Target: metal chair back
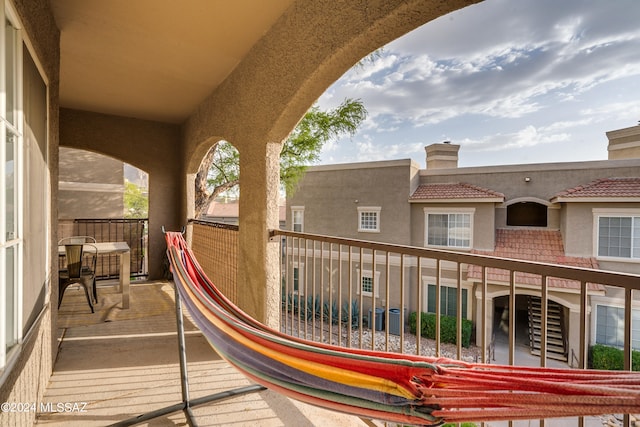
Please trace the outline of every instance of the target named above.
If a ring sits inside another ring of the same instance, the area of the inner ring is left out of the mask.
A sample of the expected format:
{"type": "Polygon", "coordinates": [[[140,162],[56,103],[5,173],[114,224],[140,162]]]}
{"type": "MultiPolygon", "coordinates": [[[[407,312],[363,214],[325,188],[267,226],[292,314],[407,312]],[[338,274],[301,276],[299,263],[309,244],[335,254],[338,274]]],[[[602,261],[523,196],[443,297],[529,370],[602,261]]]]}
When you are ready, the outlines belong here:
{"type": "Polygon", "coordinates": [[[90,236],[71,236],[60,239],[58,243],[59,246],[69,244],[95,243],[96,243],[96,239],[94,237],[90,236]]]}

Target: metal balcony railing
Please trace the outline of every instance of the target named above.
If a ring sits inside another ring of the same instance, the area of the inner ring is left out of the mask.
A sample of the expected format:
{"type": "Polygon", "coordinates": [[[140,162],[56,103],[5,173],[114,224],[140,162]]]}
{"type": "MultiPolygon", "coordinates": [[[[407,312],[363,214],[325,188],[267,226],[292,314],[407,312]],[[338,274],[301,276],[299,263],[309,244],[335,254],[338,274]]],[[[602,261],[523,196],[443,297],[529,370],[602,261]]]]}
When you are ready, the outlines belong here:
{"type": "MultiPolygon", "coordinates": [[[[109,218],[105,219],[77,219],[65,221],[59,221],[58,228],[58,238],[62,238],[77,235],[94,237],[97,242],[126,242],[130,248],[130,276],[139,278],[148,276],[147,256],[148,248],[148,219],[109,218]]],[[[98,280],[119,278],[119,260],[117,254],[100,254],[98,258],[96,271],[98,280]]]]}
{"type": "MultiPolygon", "coordinates": [[[[280,240],[281,249],[282,307],[281,328],[284,332],[305,338],[349,347],[354,346],[379,350],[451,357],[463,359],[475,351],[474,361],[489,363],[526,364],[580,368],[590,368],[589,349],[601,338],[596,316],[609,297],[615,305],[621,330],[613,332],[620,337],[624,371],[632,369],[633,342],[640,345],[640,331],[633,327],[633,319],[640,319],[640,303],[633,293],[640,289],[640,275],[500,258],[467,253],[380,243],[272,229],[271,237],[280,240]],[[529,315],[526,306],[539,305],[536,321],[521,318],[529,315]],[[553,317],[558,317],[559,332],[548,327],[553,317]],[[522,347],[524,343],[536,342],[536,349],[522,347]],[[557,346],[563,348],[554,357],[551,350],[557,346]],[[527,325],[536,323],[535,331],[527,325]],[[553,300],[553,312],[548,308],[553,300]]],[[[235,272],[237,267],[237,228],[200,222],[193,224],[194,253],[214,283],[222,283],[232,300],[236,294],[235,272]],[[216,259],[217,267],[208,268],[202,258],[205,254],[216,259]]],[[[622,425],[631,425],[631,416],[620,417],[622,425]]],[[[585,419],[578,418],[575,425],[585,425],[585,419]]]]}

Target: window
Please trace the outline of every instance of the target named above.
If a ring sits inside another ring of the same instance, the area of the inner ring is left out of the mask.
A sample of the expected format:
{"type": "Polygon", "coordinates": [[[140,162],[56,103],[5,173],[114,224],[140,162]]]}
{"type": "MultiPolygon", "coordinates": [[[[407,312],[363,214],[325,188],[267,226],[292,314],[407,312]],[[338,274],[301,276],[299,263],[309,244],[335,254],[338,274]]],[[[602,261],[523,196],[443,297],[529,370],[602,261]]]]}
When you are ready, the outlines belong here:
{"type": "Polygon", "coordinates": [[[435,246],[470,249],[472,245],[472,211],[452,212],[442,212],[439,210],[425,209],[425,238],[426,246],[435,246]]]}
{"type": "Polygon", "coordinates": [[[21,283],[22,237],[22,201],[23,191],[21,178],[23,169],[21,122],[21,101],[18,97],[20,90],[22,70],[22,43],[18,29],[7,17],[5,12],[5,28],[1,35],[4,48],[0,57],[0,66],[5,70],[4,79],[0,81],[0,87],[5,102],[0,104],[0,210],[2,218],[0,222],[0,282],[0,325],[0,369],[6,365],[8,355],[21,339],[22,307],[19,300],[21,283]]]}
{"type": "Polygon", "coordinates": [[[292,272],[293,294],[298,295],[304,295],[304,263],[295,262],[293,268],[292,272]]]}
{"type": "Polygon", "coordinates": [[[362,293],[363,296],[372,296],[375,288],[375,297],[378,298],[380,294],[380,272],[376,271],[375,276],[375,284],[372,270],[363,270],[357,269],[357,274],[360,281],[360,286],[357,291],[357,295],[358,294],[362,293]]]}
{"type": "MultiPolygon", "coordinates": [[[[441,285],[440,290],[440,311],[441,315],[450,316],[457,316],[457,294],[458,290],[457,287],[445,286],[441,285]]],[[[427,300],[426,305],[428,313],[436,313],[436,285],[432,284],[428,284],[427,291],[427,300]]],[[[467,289],[462,289],[462,318],[466,318],[467,308],[467,289]]]]}
{"type": "Polygon", "coordinates": [[[361,282],[361,288],[362,292],[371,295],[373,291],[373,278],[371,277],[362,277],[361,282]]]}
{"type": "Polygon", "coordinates": [[[635,259],[640,259],[640,214],[636,215],[621,216],[597,216],[597,257],[605,257],[635,259]]]}
{"type": "MultiPolygon", "coordinates": [[[[624,348],[624,308],[620,307],[601,305],[596,305],[596,343],[620,348],[624,348]]],[[[632,317],[632,348],[635,350],[640,350],[640,310],[633,310],[632,317]]]]}
{"type": "Polygon", "coordinates": [[[304,222],[304,207],[291,207],[292,217],[292,231],[299,232],[303,232],[304,226],[303,228],[304,222]]]}
{"type": "Polygon", "coordinates": [[[380,215],[381,207],[358,207],[358,232],[380,232],[380,215]]]}

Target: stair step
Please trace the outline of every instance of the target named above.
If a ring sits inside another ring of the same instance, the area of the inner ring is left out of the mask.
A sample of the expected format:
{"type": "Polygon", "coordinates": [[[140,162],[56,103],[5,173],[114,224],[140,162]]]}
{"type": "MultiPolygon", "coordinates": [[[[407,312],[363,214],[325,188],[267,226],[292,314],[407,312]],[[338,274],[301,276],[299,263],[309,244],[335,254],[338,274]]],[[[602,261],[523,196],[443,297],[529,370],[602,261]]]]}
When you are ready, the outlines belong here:
{"type": "MultiPolygon", "coordinates": [[[[559,339],[547,338],[547,346],[552,346],[560,347],[564,352],[564,341],[561,339],[559,339]]],[[[541,341],[542,340],[538,338],[534,338],[533,342],[535,347],[535,345],[539,345],[541,341]]]]}
{"type": "MultiPolygon", "coordinates": [[[[560,316],[561,310],[556,308],[557,309],[551,308],[553,307],[548,307],[547,309],[547,313],[549,313],[560,316]]],[[[530,307],[529,310],[533,313],[541,313],[542,310],[541,307],[530,307]]]]}
{"type": "MultiPolygon", "coordinates": [[[[562,332],[559,331],[561,330],[548,329],[547,327],[547,337],[552,337],[562,339],[562,332]]],[[[533,330],[533,333],[529,332],[529,335],[534,335],[538,337],[542,335],[542,331],[538,328],[537,328],[533,330]]]]}
{"type": "MultiPolygon", "coordinates": [[[[566,362],[568,360],[566,355],[552,352],[547,349],[547,353],[546,355],[548,359],[550,359],[562,361],[566,362]]],[[[531,350],[531,354],[536,356],[540,356],[541,353],[540,350],[531,350]]]]}
{"type": "MultiPolygon", "coordinates": [[[[561,315],[560,314],[550,313],[548,311],[547,315],[547,319],[555,319],[559,320],[561,319],[561,315]]],[[[542,314],[540,313],[532,312],[531,315],[534,318],[541,318],[542,314]]]]}
{"type": "MultiPolygon", "coordinates": [[[[559,328],[562,323],[557,319],[547,319],[546,323],[548,324],[546,325],[553,325],[559,328]]],[[[534,318],[530,320],[532,321],[531,322],[538,327],[541,323],[541,319],[539,317],[538,319],[534,318]]]]}
{"type": "MultiPolygon", "coordinates": [[[[565,351],[561,348],[547,347],[547,354],[550,355],[559,355],[566,358],[565,351]]],[[[538,356],[540,353],[540,348],[539,346],[529,349],[533,353],[531,354],[537,353],[538,356]]]]}
{"type": "MultiPolygon", "coordinates": [[[[564,345],[564,341],[562,335],[556,335],[558,334],[550,335],[548,333],[547,338],[547,342],[552,342],[550,341],[556,342],[560,345],[564,345]]],[[[539,334],[531,334],[528,336],[532,337],[536,341],[540,341],[541,339],[541,335],[539,334]]]]}
{"type": "MultiPolygon", "coordinates": [[[[546,323],[547,324],[547,328],[551,328],[552,327],[559,330],[562,330],[561,323],[552,319],[548,319],[546,323]]],[[[542,323],[540,319],[532,319],[532,323],[536,328],[540,328],[541,324],[542,323]]]]}
{"type": "MultiPolygon", "coordinates": [[[[546,333],[546,346],[547,358],[556,360],[567,361],[563,331],[562,313],[563,307],[559,304],[548,301],[546,307],[546,317],[545,321],[546,333]]],[[[542,319],[542,300],[538,297],[530,297],[528,305],[529,317],[529,328],[530,348],[531,354],[540,356],[542,319]]]]}
{"type": "MultiPolygon", "coordinates": [[[[556,332],[561,333],[562,329],[563,329],[560,324],[556,323],[551,323],[547,322],[546,327],[547,331],[552,331],[556,332]]],[[[541,330],[541,322],[533,322],[533,328],[531,327],[532,325],[529,325],[529,329],[541,330]]]]}

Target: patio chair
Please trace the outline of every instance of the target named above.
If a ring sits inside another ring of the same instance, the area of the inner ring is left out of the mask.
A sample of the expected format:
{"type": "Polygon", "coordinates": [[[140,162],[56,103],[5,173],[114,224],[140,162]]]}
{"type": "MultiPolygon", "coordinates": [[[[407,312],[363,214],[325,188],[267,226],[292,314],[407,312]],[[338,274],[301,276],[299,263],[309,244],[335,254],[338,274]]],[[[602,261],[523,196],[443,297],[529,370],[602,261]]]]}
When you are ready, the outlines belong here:
{"type": "Polygon", "coordinates": [[[59,240],[58,245],[72,244],[89,243],[96,243],[96,239],[94,237],[90,236],[68,236],[70,237],[66,237],[59,240]]]}
{"type": "MultiPolygon", "coordinates": [[[[96,240],[93,236],[83,235],[78,235],[76,236],[71,236],[63,238],[58,241],[58,246],[61,246],[69,244],[95,244],[96,240]]],[[[96,271],[95,262],[93,268],[90,268],[88,265],[82,264],[83,273],[88,274],[94,273],[94,277],[92,285],[93,291],[93,301],[97,303],[97,292],[95,272],[96,271]]],[[[61,267],[59,271],[62,272],[66,272],[66,268],[61,267]]]]}
{"type": "Polygon", "coordinates": [[[59,295],[58,308],[60,307],[65,291],[72,284],[79,284],[84,288],[87,300],[92,313],[94,313],[94,308],[92,302],[90,287],[93,287],[93,294],[95,299],[95,271],[97,256],[97,248],[90,244],[65,244],[66,264],[66,268],[59,271],[59,295]],[[83,267],[83,259],[85,256],[89,263],[83,267]]]}

